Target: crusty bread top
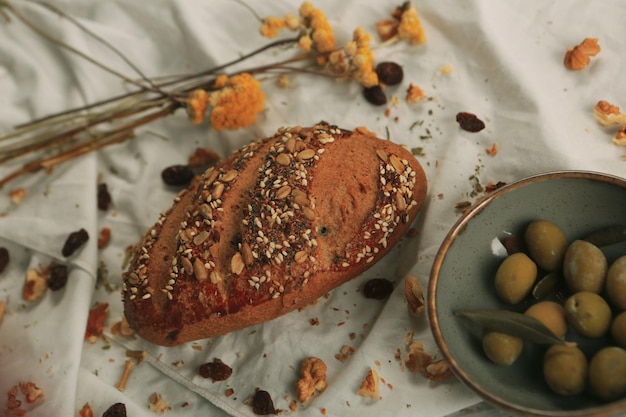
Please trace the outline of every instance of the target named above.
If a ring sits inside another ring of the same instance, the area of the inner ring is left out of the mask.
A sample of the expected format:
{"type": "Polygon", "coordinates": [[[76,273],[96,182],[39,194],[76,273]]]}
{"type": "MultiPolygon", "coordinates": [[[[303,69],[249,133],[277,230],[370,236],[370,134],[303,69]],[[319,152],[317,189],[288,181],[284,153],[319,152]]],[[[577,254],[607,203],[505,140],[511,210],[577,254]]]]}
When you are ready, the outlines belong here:
{"type": "Polygon", "coordinates": [[[163,345],[173,345],[222,334],[273,318],[311,302],[340,284],[362,272],[382,257],[406,230],[425,199],[426,179],[423,170],[411,153],[397,144],[324,124],[309,128],[280,129],[274,136],[255,141],[208,170],[187,190],[176,197],[173,207],[166,211],[137,246],[124,280],[123,296],[127,321],[145,339],[163,345]]]}

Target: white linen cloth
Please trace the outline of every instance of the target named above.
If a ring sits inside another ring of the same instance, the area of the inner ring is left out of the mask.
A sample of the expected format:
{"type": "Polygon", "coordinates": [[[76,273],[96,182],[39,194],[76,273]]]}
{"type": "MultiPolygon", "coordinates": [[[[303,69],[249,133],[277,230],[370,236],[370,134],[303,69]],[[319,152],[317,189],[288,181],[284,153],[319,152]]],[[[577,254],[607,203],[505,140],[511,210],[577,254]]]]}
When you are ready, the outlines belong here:
{"type": "MultiPolygon", "coordinates": [[[[426,319],[409,317],[403,295],[403,280],[408,273],[418,276],[425,290],[431,265],[441,240],[459,216],[455,203],[473,199],[473,174],[484,185],[497,181],[511,182],[533,174],[560,169],[585,169],[626,176],[625,150],[610,142],[614,131],[598,126],[591,109],[600,98],[626,108],[624,30],[625,5],[620,0],[554,2],[515,0],[504,2],[474,0],[461,2],[414,0],[428,38],[426,45],[393,44],[375,49],[376,61],[393,60],[404,66],[404,83],[386,90],[399,101],[377,108],[363,100],[359,85],[303,75],[292,77],[292,88],[280,90],[271,80],[264,83],[266,110],[254,126],[236,131],[215,132],[208,123],[192,127],[182,111],[139,130],[136,138],[55,168],[51,174],[37,173],[19,178],[0,191],[0,245],[10,249],[11,262],[0,278],[0,299],[8,304],[0,329],[0,409],[5,410],[8,389],[22,381],[32,381],[45,391],[45,399],[27,407],[29,416],[73,416],[88,401],[97,416],[117,401],[126,404],[129,416],[152,416],[148,406],[150,394],[158,392],[171,408],[167,415],[254,416],[246,400],[258,387],[271,393],[276,408],[298,416],[450,415],[469,406],[474,415],[495,416],[503,413],[481,402],[480,398],[452,377],[436,384],[409,372],[395,355],[405,356],[405,336],[410,332],[433,353],[437,352],[426,319]],[[364,126],[382,137],[424,151],[418,158],[429,177],[429,197],[416,224],[419,236],[403,240],[383,262],[306,309],[249,329],[175,348],[160,348],[139,339],[111,337],[108,327],[122,317],[119,289],[125,248],[135,243],[171,203],[176,191],[162,184],[159,172],[168,165],[183,163],[196,147],[212,147],[223,156],[256,137],[272,134],[280,126],[310,125],[322,120],[348,128],[364,126]],[[60,250],[68,234],[83,227],[92,238],[71,260],[67,287],[29,304],[20,296],[26,269],[64,260],[60,250]],[[289,412],[302,359],[318,355],[328,366],[328,389],[305,406],[289,412]],[[584,71],[576,72],[563,68],[564,51],[587,37],[598,37],[602,51],[584,71]],[[98,302],[108,302],[107,339],[92,344],[83,340],[89,308],[98,302]],[[397,289],[386,302],[364,299],[358,288],[372,276],[393,279],[397,289]],[[217,384],[197,376],[198,365],[219,358],[235,370],[231,378],[217,384]],[[125,348],[148,351],[148,361],[133,369],[124,392],[115,389],[124,368],[125,348]],[[370,366],[383,377],[379,401],[358,397],[355,392],[370,366]],[[476,134],[462,131],[454,119],[459,111],[473,112],[486,122],[486,129],[476,134]],[[114,203],[106,213],[96,209],[97,181],[107,182],[114,203]],[[422,87],[429,99],[409,106],[403,97],[410,82],[422,87]],[[112,240],[104,250],[96,250],[97,235],[103,225],[112,229],[112,240]],[[95,281],[99,265],[106,265],[113,291],[95,281]],[[9,191],[23,187],[27,193],[21,204],[10,203],[9,191]],[[355,351],[344,363],[334,358],[346,344],[355,351]],[[494,157],[485,153],[495,142],[499,150],[494,157]],[[445,64],[452,70],[448,75],[440,70],[445,64]]],[[[194,72],[224,63],[268,42],[258,34],[259,21],[239,2],[231,0],[194,1],[54,0],[54,4],[116,47],[149,76],[194,72]]],[[[34,34],[16,19],[0,22],[0,133],[9,133],[13,125],[124,92],[124,82],[34,34]]],[[[132,78],[138,76],[114,54],[66,20],[34,2],[14,1],[15,7],[42,29],[132,78]]],[[[364,27],[377,45],[374,24],[389,16],[395,4],[380,0],[314,1],[326,13],[340,46],[349,40],[356,26],[364,27]]],[[[300,1],[247,2],[261,16],[297,13],[300,1]]],[[[251,63],[271,62],[272,53],[255,58],[251,63]]],[[[5,163],[0,172],[4,175],[17,166],[5,163]]]]}

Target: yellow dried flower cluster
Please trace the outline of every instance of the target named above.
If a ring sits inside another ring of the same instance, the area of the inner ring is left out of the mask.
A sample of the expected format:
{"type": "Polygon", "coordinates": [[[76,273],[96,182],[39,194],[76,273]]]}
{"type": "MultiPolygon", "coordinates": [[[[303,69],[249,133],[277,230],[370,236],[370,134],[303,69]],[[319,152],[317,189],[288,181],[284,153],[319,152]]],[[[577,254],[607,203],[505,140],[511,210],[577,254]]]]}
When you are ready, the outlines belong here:
{"type": "Polygon", "coordinates": [[[390,19],[387,19],[377,22],[376,27],[379,34],[384,41],[392,39],[396,37],[401,40],[405,40],[415,45],[426,43],[426,38],[425,33],[416,10],[412,4],[408,2],[400,6],[396,7],[392,14],[390,19]]]}
{"type": "Polygon", "coordinates": [[[243,73],[230,77],[223,75],[219,76],[214,83],[215,90],[209,96],[208,101],[212,108],[210,117],[213,128],[219,131],[226,129],[236,129],[254,124],[256,120],[256,116],[264,110],[265,94],[261,89],[261,83],[254,78],[251,74],[243,73]]]}
{"type": "Polygon", "coordinates": [[[264,36],[270,38],[274,37],[278,34],[280,30],[285,28],[293,31],[300,30],[301,34],[298,44],[299,47],[306,52],[313,50],[317,51],[320,55],[318,59],[318,64],[323,65],[327,59],[325,55],[336,49],[336,44],[333,30],[328,21],[324,13],[319,9],[315,8],[312,3],[305,1],[299,9],[299,18],[293,14],[287,14],[284,18],[272,16],[263,19],[260,29],[260,33],[264,36]]]}
{"type": "Polygon", "coordinates": [[[333,51],[329,56],[329,62],[328,69],[333,73],[352,78],[366,87],[370,87],[378,84],[379,80],[375,70],[374,59],[374,55],[370,47],[370,36],[362,27],[358,27],[353,34],[353,40],[347,43],[344,48],[333,51]]]}

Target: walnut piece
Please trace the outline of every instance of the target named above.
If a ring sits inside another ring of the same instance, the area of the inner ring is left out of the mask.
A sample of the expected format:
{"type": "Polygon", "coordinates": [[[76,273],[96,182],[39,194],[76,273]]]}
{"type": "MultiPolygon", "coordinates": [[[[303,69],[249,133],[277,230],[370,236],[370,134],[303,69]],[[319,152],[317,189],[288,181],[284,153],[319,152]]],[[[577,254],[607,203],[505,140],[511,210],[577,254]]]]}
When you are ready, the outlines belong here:
{"type": "Polygon", "coordinates": [[[92,343],[96,342],[98,338],[102,337],[106,319],[108,314],[108,303],[104,302],[99,302],[94,308],[90,309],[87,324],[85,335],[85,339],[92,343]]]}
{"type": "Polygon", "coordinates": [[[626,114],[622,114],[620,110],[619,106],[615,106],[604,100],[600,100],[594,107],[594,114],[596,119],[601,125],[605,126],[609,126],[617,124],[626,124],[626,114]]]}
{"type": "Polygon", "coordinates": [[[430,363],[430,364],[426,366],[425,373],[426,378],[432,381],[440,381],[452,375],[452,373],[446,361],[442,359],[440,359],[430,363]]]}
{"type": "Polygon", "coordinates": [[[94,417],[93,411],[89,403],[87,401],[79,411],[77,415],[77,417],[94,417]]]}
{"type": "Polygon", "coordinates": [[[617,145],[622,146],[626,146],[626,124],[622,124],[613,139],[613,142],[617,145]]]}
{"type": "Polygon", "coordinates": [[[423,291],[419,279],[413,276],[407,276],[405,280],[404,291],[405,289],[405,297],[408,303],[408,309],[410,314],[416,317],[422,315],[425,309],[424,298],[423,291]]]}
{"type": "Polygon", "coordinates": [[[363,397],[369,397],[375,399],[379,399],[378,387],[378,383],[379,377],[376,369],[370,368],[366,376],[363,380],[356,394],[363,397]]]}
{"type": "Polygon", "coordinates": [[[598,43],[598,38],[585,38],[580,44],[567,50],[564,59],[564,64],[566,68],[574,70],[580,70],[588,66],[590,62],[590,57],[598,54],[601,49],[598,43]]]}
{"type": "Polygon", "coordinates": [[[42,270],[38,270],[34,268],[30,268],[26,273],[25,278],[23,289],[23,299],[30,302],[34,301],[41,297],[45,293],[47,289],[47,274],[42,270]]]}
{"type": "Polygon", "coordinates": [[[405,357],[405,365],[410,372],[416,373],[420,373],[426,371],[427,366],[431,364],[432,360],[432,356],[424,350],[424,346],[422,342],[418,341],[411,343],[408,347],[409,351],[405,357]]]}
{"type": "Polygon", "coordinates": [[[311,357],[303,360],[301,367],[301,377],[297,382],[297,386],[298,398],[301,403],[304,403],[313,396],[316,391],[320,392],[324,391],[327,386],[326,377],[327,365],[320,359],[315,357],[311,357]]]}
{"type": "Polygon", "coordinates": [[[161,396],[155,392],[150,396],[149,401],[149,409],[156,412],[160,413],[164,413],[170,410],[171,409],[161,396]]]}
{"type": "Polygon", "coordinates": [[[415,85],[411,82],[406,92],[406,102],[410,104],[416,103],[425,97],[425,95],[423,91],[419,86],[415,85]]]}

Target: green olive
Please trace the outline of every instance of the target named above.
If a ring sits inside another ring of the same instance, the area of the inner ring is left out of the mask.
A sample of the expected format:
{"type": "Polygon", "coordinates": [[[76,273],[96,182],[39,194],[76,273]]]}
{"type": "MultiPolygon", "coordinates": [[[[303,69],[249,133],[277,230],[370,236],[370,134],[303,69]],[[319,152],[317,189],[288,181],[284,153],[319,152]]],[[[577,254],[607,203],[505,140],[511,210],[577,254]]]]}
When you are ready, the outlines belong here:
{"type": "Polygon", "coordinates": [[[565,303],[565,312],[567,320],[578,333],[586,337],[595,338],[603,336],[607,331],[611,323],[612,313],[608,303],[599,295],[595,293],[587,291],[581,291],[570,296],[565,303]]]}
{"type": "Polygon", "coordinates": [[[516,304],[522,301],[528,295],[532,288],[537,276],[537,266],[526,254],[519,252],[506,257],[500,265],[496,273],[495,280],[495,288],[498,295],[503,301],[512,304],[516,304]]]}
{"type": "Polygon", "coordinates": [[[550,272],[561,268],[568,245],[567,239],[559,227],[549,221],[543,220],[537,220],[530,223],[525,230],[525,241],[531,258],[543,269],[550,272]]]}
{"type": "Polygon", "coordinates": [[[621,347],[626,349],[626,311],[623,311],[613,318],[613,320],[611,324],[610,333],[614,343],[621,347]]]}
{"type": "Polygon", "coordinates": [[[588,242],[580,240],[576,240],[570,244],[565,254],[563,265],[563,272],[567,285],[572,292],[587,291],[596,293],[600,293],[604,286],[605,277],[607,269],[607,262],[606,258],[600,249],[596,246],[588,242]]]}
{"type": "Polygon", "coordinates": [[[588,362],[583,352],[577,347],[573,345],[563,344],[555,344],[550,347],[544,355],[543,362],[543,374],[546,382],[552,391],[560,395],[567,396],[576,395],[582,393],[585,389],[588,373],[588,362]]]}
{"type": "Polygon", "coordinates": [[[606,400],[611,400],[619,398],[626,394],[626,350],[622,348],[613,346],[609,346],[601,349],[593,355],[589,367],[589,381],[592,392],[601,399],[606,400]]]}
{"type": "Polygon", "coordinates": [[[609,300],[617,309],[626,310],[626,255],[619,258],[612,263],[607,273],[606,282],[606,292],[609,300]]]}
{"type": "Polygon", "coordinates": [[[482,341],[483,349],[489,359],[496,364],[501,365],[508,366],[514,363],[521,354],[523,347],[523,341],[521,338],[495,331],[489,331],[484,334],[482,341]]]}
{"type": "Polygon", "coordinates": [[[533,305],[526,310],[524,314],[528,316],[533,317],[540,321],[558,337],[563,338],[566,334],[568,325],[566,319],[564,307],[559,303],[552,301],[542,301],[533,305]]]}

